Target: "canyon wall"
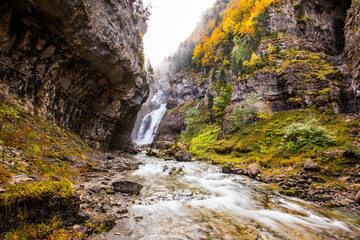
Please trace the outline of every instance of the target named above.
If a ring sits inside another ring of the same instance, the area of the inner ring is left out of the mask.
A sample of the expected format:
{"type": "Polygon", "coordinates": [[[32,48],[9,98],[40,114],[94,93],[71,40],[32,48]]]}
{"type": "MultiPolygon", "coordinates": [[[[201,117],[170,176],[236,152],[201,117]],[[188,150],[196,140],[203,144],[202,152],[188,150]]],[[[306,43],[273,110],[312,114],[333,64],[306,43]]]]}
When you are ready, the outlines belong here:
{"type": "MultiPolygon", "coordinates": [[[[349,113],[358,112],[360,104],[359,97],[360,72],[359,43],[360,34],[359,29],[359,1],[355,0],[340,1],[336,0],[280,0],[269,6],[264,13],[262,31],[269,33],[260,42],[254,53],[260,59],[266,59],[266,63],[251,72],[237,76],[229,65],[222,65],[227,75],[226,79],[227,83],[232,85],[232,95],[230,105],[226,110],[227,114],[223,118],[223,123],[231,112],[233,107],[243,103],[249,97],[255,95],[260,103],[267,104],[272,111],[276,112],[292,109],[313,107],[322,112],[349,113]],[[270,53],[269,46],[273,48],[270,53]]],[[[212,89],[212,67],[203,67],[200,71],[193,66],[173,76],[171,82],[171,91],[167,106],[172,109],[183,103],[199,99],[204,97],[206,106],[209,94],[215,97],[216,93],[212,89]]],[[[174,136],[167,130],[177,123],[185,120],[177,120],[180,112],[176,109],[167,113],[159,129],[157,141],[172,140],[174,136]]],[[[227,56],[222,56],[232,61],[230,51],[227,56]]],[[[248,36],[242,36],[245,41],[250,41],[248,36]]],[[[179,129],[186,130],[183,124],[179,129]]]]}
{"type": "Polygon", "coordinates": [[[0,42],[0,96],[3,100],[13,102],[23,106],[28,110],[36,114],[42,115],[60,125],[69,129],[78,134],[89,144],[100,149],[116,149],[128,151],[133,151],[131,133],[138,111],[148,95],[149,89],[143,73],[143,53],[141,35],[135,25],[142,21],[133,14],[132,1],[124,0],[56,0],[52,1],[40,0],[12,0],[10,1],[1,1],[0,42]]]}

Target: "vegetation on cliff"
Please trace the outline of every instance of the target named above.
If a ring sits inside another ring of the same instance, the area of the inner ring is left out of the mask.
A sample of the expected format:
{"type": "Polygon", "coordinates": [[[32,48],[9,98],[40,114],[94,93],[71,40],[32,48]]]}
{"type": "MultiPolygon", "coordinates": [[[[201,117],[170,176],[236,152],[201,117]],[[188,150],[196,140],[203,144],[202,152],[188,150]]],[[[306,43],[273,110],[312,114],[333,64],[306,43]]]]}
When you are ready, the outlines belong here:
{"type": "Polygon", "coordinates": [[[330,1],[321,3],[323,7],[337,7],[319,17],[315,7],[310,3],[296,1],[217,1],[212,9],[207,12],[195,31],[181,46],[172,59],[173,68],[171,101],[178,99],[179,106],[166,114],[164,123],[171,123],[172,113],[181,109],[184,126],[181,134],[177,135],[174,146],[166,153],[172,154],[177,150],[187,148],[194,157],[228,166],[236,172],[246,174],[250,165],[257,164],[263,170],[258,180],[280,184],[282,193],[325,202],[332,206],[348,206],[354,203],[354,195],[359,191],[357,170],[360,154],[358,138],[359,120],[356,116],[337,113],[356,111],[357,98],[354,86],[350,86],[351,79],[340,65],[342,36],[333,38],[320,30],[324,25],[324,17],[339,25],[336,29],[329,25],[326,29],[344,34],[343,24],[349,4],[330,1]],[[183,98],[176,85],[196,89],[191,97],[188,90],[183,98]],[[342,191],[346,192],[347,200],[341,201],[335,195],[342,191]],[[313,189],[322,189],[317,199],[312,193],[313,189]],[[190,61],[190,53],[193,48],[192,61],[190,61]],[[332,198],[325,189],[330,189],[332,198]]]}
{"type": "MultiPolygon", "coordinates": [[[[249,105],[243,106],[243,112],[238,116],[234,113],[220,123],[212,121],[206,105],[202,103],[197,111],[193,112],[197,102],[182,106],[184,112],[192,112],[191,116],[187,113],[186,121],[190,123],[184,133],[179,136],[173,148],[188,149],[195,158],[230,167],[238,172],[245,172],[247,167],[254,163],[261,167],[262,172],[261,177],[262,181],[272,181],[274,175],[286,179],[304,174],[303,166],[308,159],[312,159],[319,167],[317,177],[309,184],[309,189],[315,189],[319,187],[332,191],[356,192],[360,190],[357,184],[352,181],[341,180],[357,175],[357,160],[360,156],[358,134],[360,123],[357,118],[329,113],[320,113],[315,109],[306,109],[292,110],[269,114],[265,113],[261,109],[256,107],[256,102],[250,101],[249,105]]],[[[293,186],[282,192],[294,196],[300,196],[303,192],[298,187],[293,186]]],[[[347,202],[342,205],[338,202],[326,199],[327,206],[347,206],[347,202]]],[[[305,199],[311,197],[304,195],[305,199]]]]}
{"type": "Polygon", "coordinates": [[[0,138],[2,150],[2,161],[0,167],[1,171],[5,173],[1,176],[2,182],[8,182],[13,174],[35,174],[46,177],[57,177],[70,178],[77,175],[91,165],[91,161],[90,154],[95,154],[94,150],[80,140],[78,136],[58,127],[54,124],[39,117],[30,115],[18,107],[2,102],[0,105],[0,121],[1,127],[0,138]],[[71,167],[78,163],[78,168],[71,167]]]}
{"type": "MultiPolygon", "coordinates": [[[[66,208],[72,208],[72,198],[74,193],[73,184],[78,176],[91,169],[96,163],[96,152],[72,133],[57,126],[41,117],[31,115],[19,107],[5,102],[0,102],[0,152],[1,156],[0,165],[0,208],[3,214],[8,213],[10,217],[20,209],[23,223],[18,225],[13,225],[11,230],[3,224],[7,217],[0,221],[1,229],[0,237],[6,239],[81,239],[84,235],[75,231],[69,231],[62,223],[63,219],[59,215],[51,219],[52,214],[49,214],[49,219],[42,221],[28,222],[27,215],[35,210],[31,209],[35,206],[39,211],[45,203],[54,199],[69,199],[69,206],[64,206],[63,213],[67,212],[66,208]]],[[[99,226],[94,225],[94,229],[99,226]]]]}

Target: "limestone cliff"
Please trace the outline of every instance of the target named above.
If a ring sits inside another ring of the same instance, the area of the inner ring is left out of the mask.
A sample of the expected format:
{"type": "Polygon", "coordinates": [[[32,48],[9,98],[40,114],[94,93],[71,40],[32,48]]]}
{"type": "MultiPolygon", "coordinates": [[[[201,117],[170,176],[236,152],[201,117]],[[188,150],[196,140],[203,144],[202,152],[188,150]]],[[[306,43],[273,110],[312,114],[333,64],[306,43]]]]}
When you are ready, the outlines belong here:
{"type": "Polygon", "coordinates": [[[90,0],[59,0],[49,1],[41,0],[29,1],[13,0],[9,1],[1,1],[0,46],[0,95],[3,99],[25,105],[27,109],[37,114],[43,115],[60,125],[72,130],[94,147],[104,149],[118,149],[132,151],[131,132],[137,113],[148,94],[148,86],[142,72],[143,62],[141,37],[136,27],[137,20],[133,14],[132,1],[122,0],[104,0],[100,1],[90,0]]]}
{"type": "MultiPolygon", "coordinates": [[[[359,29],[359,1],[315,0],[276,0],[264,10],[261,17],[256,19],[259,29],[258,36],[253,36],[245,34],[239,36],[243,45],[239,46],[232,39],[214,46],[216,54],[223,52],[221,58],[209,65],[199,66],[193,65],[173,76],[170,82],[172,89],[168,102],[168,107],[173,108],[180,104],[205,97],[205,103],[209,106],[208,96],[216,97],[213,87],[213,76],[219,72],[219,67],[225,69],[227,83],[232,85],[232,97],[223,120],[231,113],[233,107],[243,103],[249,96],[256,95],[260,103],[267,104],[274,112],[292,109],[314,107],[321,112],[332,111],[336,113],[357,112],[360,104],[359,98],[359,70],[360,70],[358,45],[360,36],[359,29]],[[249,48],[250,54],[241,61],[250,60],[251,53],[259,58],[254,65],[245,69],[241,63],[243,73],[239,74],[234,71],[233,64],[237,60],[233,52],[240,48],[249,48]],[[258,43],[253,42],[258,38],[258,43]]],[[[168,136],[169,122],[176,121],[177,116],[167,113],[160,127],[159,132],[163,132],[163,136],[168,136]]],[[[214,34],[210,32],[206,34],[213,39],[214,34]]],[[[172,140],[159,137],[158,140],[172,140]]],[[[206,43],[201,47],[206,49],[206,43]]],[[[219,15],[220,19],[225,16],[219,15]]],[[[209,38],[204,37],[202,41],[209,38]]],[[[207,23],[211,23],[211,18],[207,23]]]]}

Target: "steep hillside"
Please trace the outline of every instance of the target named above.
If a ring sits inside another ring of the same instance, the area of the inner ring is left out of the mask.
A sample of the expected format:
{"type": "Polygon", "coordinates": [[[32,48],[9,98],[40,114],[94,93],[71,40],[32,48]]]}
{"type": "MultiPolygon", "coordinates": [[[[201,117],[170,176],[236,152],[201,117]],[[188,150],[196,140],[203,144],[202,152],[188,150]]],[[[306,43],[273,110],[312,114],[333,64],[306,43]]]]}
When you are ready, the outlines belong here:
{"type": "Polygon", "coordinates": [[[357,2],[324,0],[320,1],[283,1],[276,1],[217,1],[214,6],[204,17],[203,21],[190,38],[181,45],[178,53],[173,56],[173,75],[170,81],[171,91],[168,103],[169,108],[174,108],[180,104],[201,98],[205,98],[205,104],[214,110],[218,121],[226,120],[231,113],[233,108],[243,105],[246,99],[255,96],[258,100],[258,105],[265,105],[273,112],[293,109],[314,107],[321,112],[332,112],[336,113],[357,112],[358,98],[358,88],[356,40],[359,33],[356,29],[357,20],[354,14],[359,6],[357,2]],[[189,52],[187,48],[189,42],[193,42],[192,61],[189,61],[189,52]],[[188,64],[180,64],[185,58],[188,64]],[[227,86],[231,87],[232,91],[226,90],[227,86]]]}
{"type": "Polygon", "coordinates": [[[146,100],[148,93],[148,86],[143,73],[143,59],[141,34],[137,28],[142,29],[143,23],[147,15],[143,12],[136,12],[133,7],[133,1],[93,1],[89,0],[65,1],[37,1],[1,1],[1,28],[0,43],[1,58],[0,71],[0,98],[25,106],[31,112],[44,116],[60,125],[65,127],[80,135],[86,142],[97,148],[106,149],[119,149],[132,151],[131,130],[141,105],[146,100]]]}
{"type": "Polygon", "coordinates": [[[249,165],[255,163],[263,173],[256,178],[262,181],[279,183],[282,191],[309,199],[326,202],[330,205],[346,206],[350,209],[358,208],[353,198],[358,190],[359,176],[356,170],[359,166],[359,147],[358,138],[359,120],[357,115],[350,115],[358,112],[359,104],[358,47],[359,1],[314,0],[297,0],[239,1],[228,1],[217,1],[212,9],[206,14],[195,32],[180,47],[177,54],[173,55],[173,74],[170,80],[171,90],[167,105],[170,110],[165,115],[158,132],[153,146],[164,150],[160,153],[174,155],[179,149],[187,149],[194,156],[230,167],[235,172],[249,174],[249,165]],[[326,197],[316,198],[312,190],[326,187],[334,192],[321,191],[326,197]],[[338,191],[345,191],[347,195],[343,198],[337,197],[338,191]],[[191,62],[189,56],[189,42],[193,47],[191,62]],[[315,164],[312,170],[304,166],[311,162],[315,164]],[[304,180],[310,183],[303,185],[304,180]]]}

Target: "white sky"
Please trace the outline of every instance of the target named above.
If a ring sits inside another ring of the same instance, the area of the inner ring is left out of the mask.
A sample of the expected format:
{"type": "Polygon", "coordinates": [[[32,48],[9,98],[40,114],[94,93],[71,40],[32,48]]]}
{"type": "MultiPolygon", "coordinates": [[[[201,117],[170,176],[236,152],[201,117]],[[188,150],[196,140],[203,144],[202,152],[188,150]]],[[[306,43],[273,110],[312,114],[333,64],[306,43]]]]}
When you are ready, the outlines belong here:
{"type": "Polygon", "coordinates": [[[188,38],[195,28],[197,23],[200,21],[202,14],[214,4],[216,0],[143,0],[144,5],[147,6],[150,2],[152,6],[150,10],[152,14],[148,22],[148,32],[143,36],[144,44],[145,57],[150,60],[151,64],[155,67],[167,56],[168,56],[175,52],[180,44],[182,42],[188,38]]]}

